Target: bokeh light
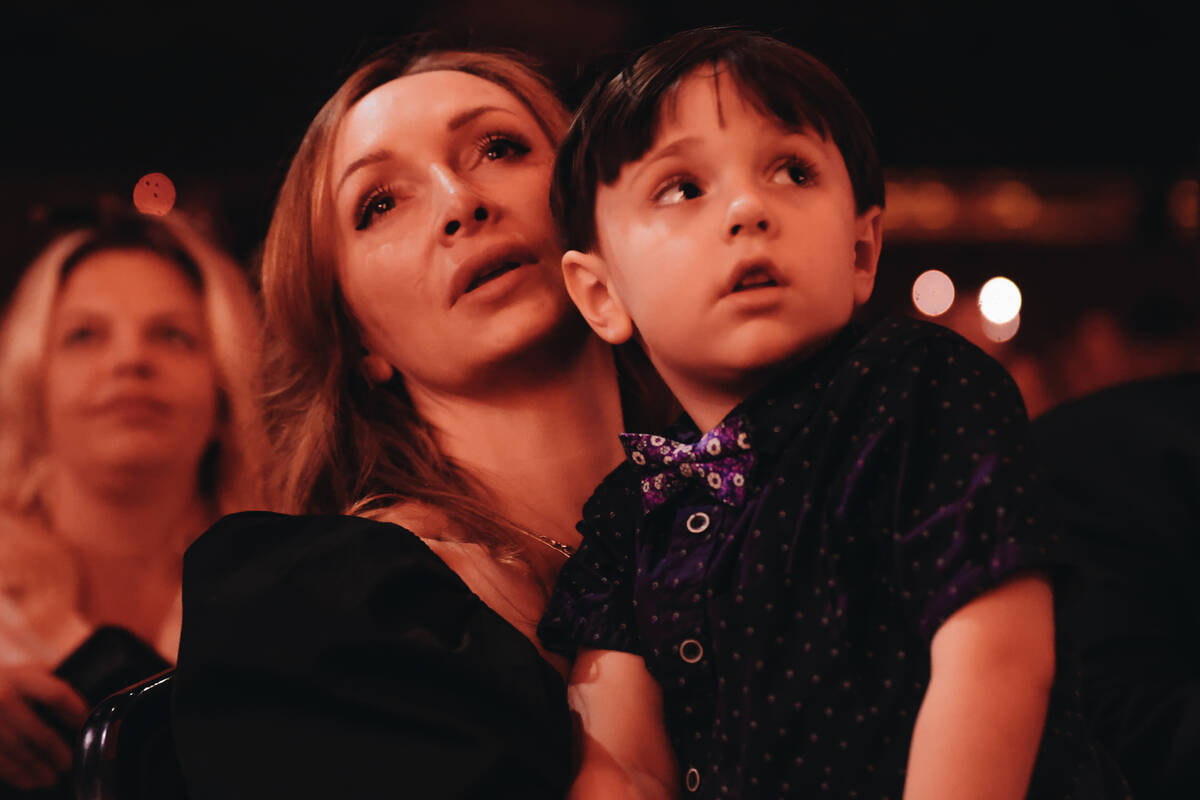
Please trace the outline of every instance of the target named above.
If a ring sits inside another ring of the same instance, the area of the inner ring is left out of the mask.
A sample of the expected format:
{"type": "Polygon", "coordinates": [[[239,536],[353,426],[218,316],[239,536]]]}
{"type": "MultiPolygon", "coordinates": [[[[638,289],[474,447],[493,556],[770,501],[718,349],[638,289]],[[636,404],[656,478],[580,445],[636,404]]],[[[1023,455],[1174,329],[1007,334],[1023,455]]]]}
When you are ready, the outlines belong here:
{"type": "Polygon", "coordinates": [[[995,323],[985,317],[982,320],[982,326],[984,334],[989,340],[998,343],[1006,342],[1012,339],[1018,331],[1020,324],[1020,314],[1003,323],[995,323]]]}
{"type": "Polygon", "coordinates": [[[1179,227],[1186,230],[1193,230],[1200,226],[1200,182],[1193,180],[1181,180],[1172,187],[1168,197],[1168,209],[1174,223],[1179,227]]]}
{"type": "Polygon", "coordinates": [[[942,315],[952,307],[955,297],[955,290],[953,282],[943,271],[932,269],[922,273],[914,282],[912,290],[912,297],[914,305],[922,314],[932,317],[942,315]]]}
{"type": "Polygon", "coordinates": [[[979,307],[984,319],[997,325],[1002,325],[1016,318],[1021,310],[1022,300],[1020,291],[1016,284],[1008,278],[1000,277],[995,277],[986,282],[979,293],[979,307]]]}
{"type": "Polygon", "coordinates": [[[987,200],[987,208],[994,218],[1004,227],[1010,229],[1026,228],[1033,224],[1042,212],[1042,201],[1035,191],[1022,181],[1008,180],[996,185],[987,200]]]}
{"type": "Polygon", "coordinates": [[[918,185],[912,195],[913,205],[913,213],[917,221],[922,227],[933,230],[940,230],[946,228],[953,222],[957,212],[957,200],[952,190],[945,184],[939,181],[924,181],[918,185]]]}
{"type": "Polygon", "coordinates": [[[133,192],[133,198],[134,204],[138,211],[144,214],[158,216],[164,216],[172,210],[176,199],[176,192],[173,182],[163,173],[149,173],[138,180],[133,192]]]}

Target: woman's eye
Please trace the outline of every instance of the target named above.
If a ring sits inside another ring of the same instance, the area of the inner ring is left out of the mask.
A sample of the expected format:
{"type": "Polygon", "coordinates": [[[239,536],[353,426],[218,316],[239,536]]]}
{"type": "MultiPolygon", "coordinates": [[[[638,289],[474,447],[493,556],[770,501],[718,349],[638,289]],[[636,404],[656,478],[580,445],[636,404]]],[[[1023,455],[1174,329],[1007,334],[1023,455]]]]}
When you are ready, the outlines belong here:
{"type": "Polygon", "coordinates": [[[197,338],[188,331],[178,327],[172,326],[165,326],[154,330],[155,338],[168,344],[188,349],[194,349],[197,344],[197,338]]]}
{"type": "Polygon", "coordinates": [[[96,340],[98,336],[98,332],[96,328],[89,326],[80,326],[67,330],[62,339],[63,344],[68,346],[85,344],[96,340]]]}
{"type": "Polygon", "coordinates": [[[655,195],[655,202],[661,205],[671,205],[700,197],[703,193],[698,184],[689,180],[677,180],[667,185],[655,195]]]}
{"type": "Polygon", "coordinates": [[[779,184],[790,184],[801,186],[809,184],[814,176],[814,170],[811,164],[800,160],[792,160],[782,165],[777,169],[772,177],[772,182],[779,184]]]}
{"type": "Polygon", "coordinates": [[[393,209],[396,204],[394,197],[386,190],[373,192],[360,205],[356,216],[357,218],[356,230],[365,230],[374,222],[376,218],[385,214],[393,209]]]}
{"type": "Polygon", "coordinates": [[[498,133],[489,133],[478,141],[476,147],[482,158],[490,161],[494,161],[526,155],[531,151],[530,146],[519,137],[510,134],[498,133]]]}

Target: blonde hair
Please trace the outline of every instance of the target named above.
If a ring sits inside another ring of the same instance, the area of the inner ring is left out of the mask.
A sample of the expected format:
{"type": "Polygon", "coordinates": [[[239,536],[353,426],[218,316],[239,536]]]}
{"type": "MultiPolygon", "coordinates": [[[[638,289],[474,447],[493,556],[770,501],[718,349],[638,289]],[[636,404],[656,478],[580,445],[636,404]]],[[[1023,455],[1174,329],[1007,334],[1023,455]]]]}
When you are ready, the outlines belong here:
{"type": "Polygon", "coordinates": [[[400,501],[415,501],[438,509],[452,523],[501,556],[511,558],[527,547],[520,528],[498,517],[482,486],[440,450],[429,425],[415,411],[398,377],[386,387],[370,386],[358,370],[364,350],[356,325],[337,285],[329,176],[332,143],[341,122],[351,108],[373,89],[405,75],[444,70],[463,71],[501,86],[522,102],[555,148],[566,129],[570,117],[545,78],[519,55],[499,52],[438,51],[415,55],[393,48],[372,58],[354,72],[317,113],[300,145],[281,188],[264,247],[262,287],[269,342],[268,405],[271,433],[280,458],[277,479],[283,510],[293,513],[359,513],[400,501]]]}
{"type": "Polygon", "coordinates": [[[123,217],[60,236],[44,249],[22,276],[0,326],[0,509],[19,516],[37,511],[48,472],[44,449],[42,381],[54,307],[68,271],[90,253],[119,249],[142,249],[165,256],[200,285],[216,370],[221,413],[218,437],[202,460],[197,483],[221,514],[263,506],[265,465],[269,449],[260,407],[261,332],[254,298],[240,267],[195,232],[175,213],[165,218],[123,217]]]}

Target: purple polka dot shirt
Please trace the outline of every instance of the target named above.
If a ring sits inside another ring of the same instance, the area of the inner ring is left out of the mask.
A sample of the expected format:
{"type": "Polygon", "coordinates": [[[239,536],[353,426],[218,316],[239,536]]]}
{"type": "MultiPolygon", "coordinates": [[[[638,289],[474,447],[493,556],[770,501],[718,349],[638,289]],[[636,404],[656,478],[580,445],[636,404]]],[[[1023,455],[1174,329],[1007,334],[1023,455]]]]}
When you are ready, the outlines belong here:
{"type": "MultiPolygon", "coordinates": [[[[676,750],[685,797],[774,797],[901,798],[913,724],[930,678],[930,641],[943,621],[966,603],[1020,571],[1053,569],[1055,538],[1039,526],[1031,466],[1024,447],[1027,421],[1020,395],[1006,371],[976,348],[944,328],[912,320],[892,320],[867,333],[850,326],[820,353],[774,380],[730,412],[748,424],[754,460],[741,506],[722,502],[696,481],[645,511],[639,466],[628,461],[607,477],[583,509],[581,548],[563,570],[538,632],[549,649],[570,654],[577,646],[639,653],[663,689],[667,729],[676,750]]],[[[1122,797],[1106,787],[1102,758],[1085,738],[1070,681],[1063,678],[1055,690],[1030,797],[1122,797]]],[[[686,419],[665,434],[671,440],[696,443],[702,436],[686,419]]]]}

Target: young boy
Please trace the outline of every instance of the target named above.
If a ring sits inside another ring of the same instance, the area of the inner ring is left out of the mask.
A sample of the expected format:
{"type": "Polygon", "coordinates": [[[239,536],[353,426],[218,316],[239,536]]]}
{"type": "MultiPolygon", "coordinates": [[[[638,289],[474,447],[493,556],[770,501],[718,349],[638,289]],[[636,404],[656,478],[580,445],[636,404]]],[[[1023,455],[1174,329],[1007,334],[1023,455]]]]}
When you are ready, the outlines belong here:
{"type": "Polygon", "coordinates": [[[623,435],[629,459],[603,482],[584,509],[582,548],[564,569],[539,630],[547,647],[576,656],[569,697],[580,719],[582,759],[573,797],[673,796],[680,788],[702,797],[1025,797],[1036,762],[1035,797],[1105,796],[1091,751],[1072,712],[1051,699],[1056,669],[1048,550],[1029,503],[1024,408],[1011,380],[996,363],[947,330],[911,321],[885,323],[867,335],[849,324],[852,312],[870,297],[880,251],[883,183],[868,123],[842,84],[817,60],[768,36],[728,29],[700,29],[655,46],[588,96],[560,151],[552,200],[569,249],[562,260],[569,293],[593,329],[614,345],[635,337],[689,415],[666,436],[623,435]]]}

